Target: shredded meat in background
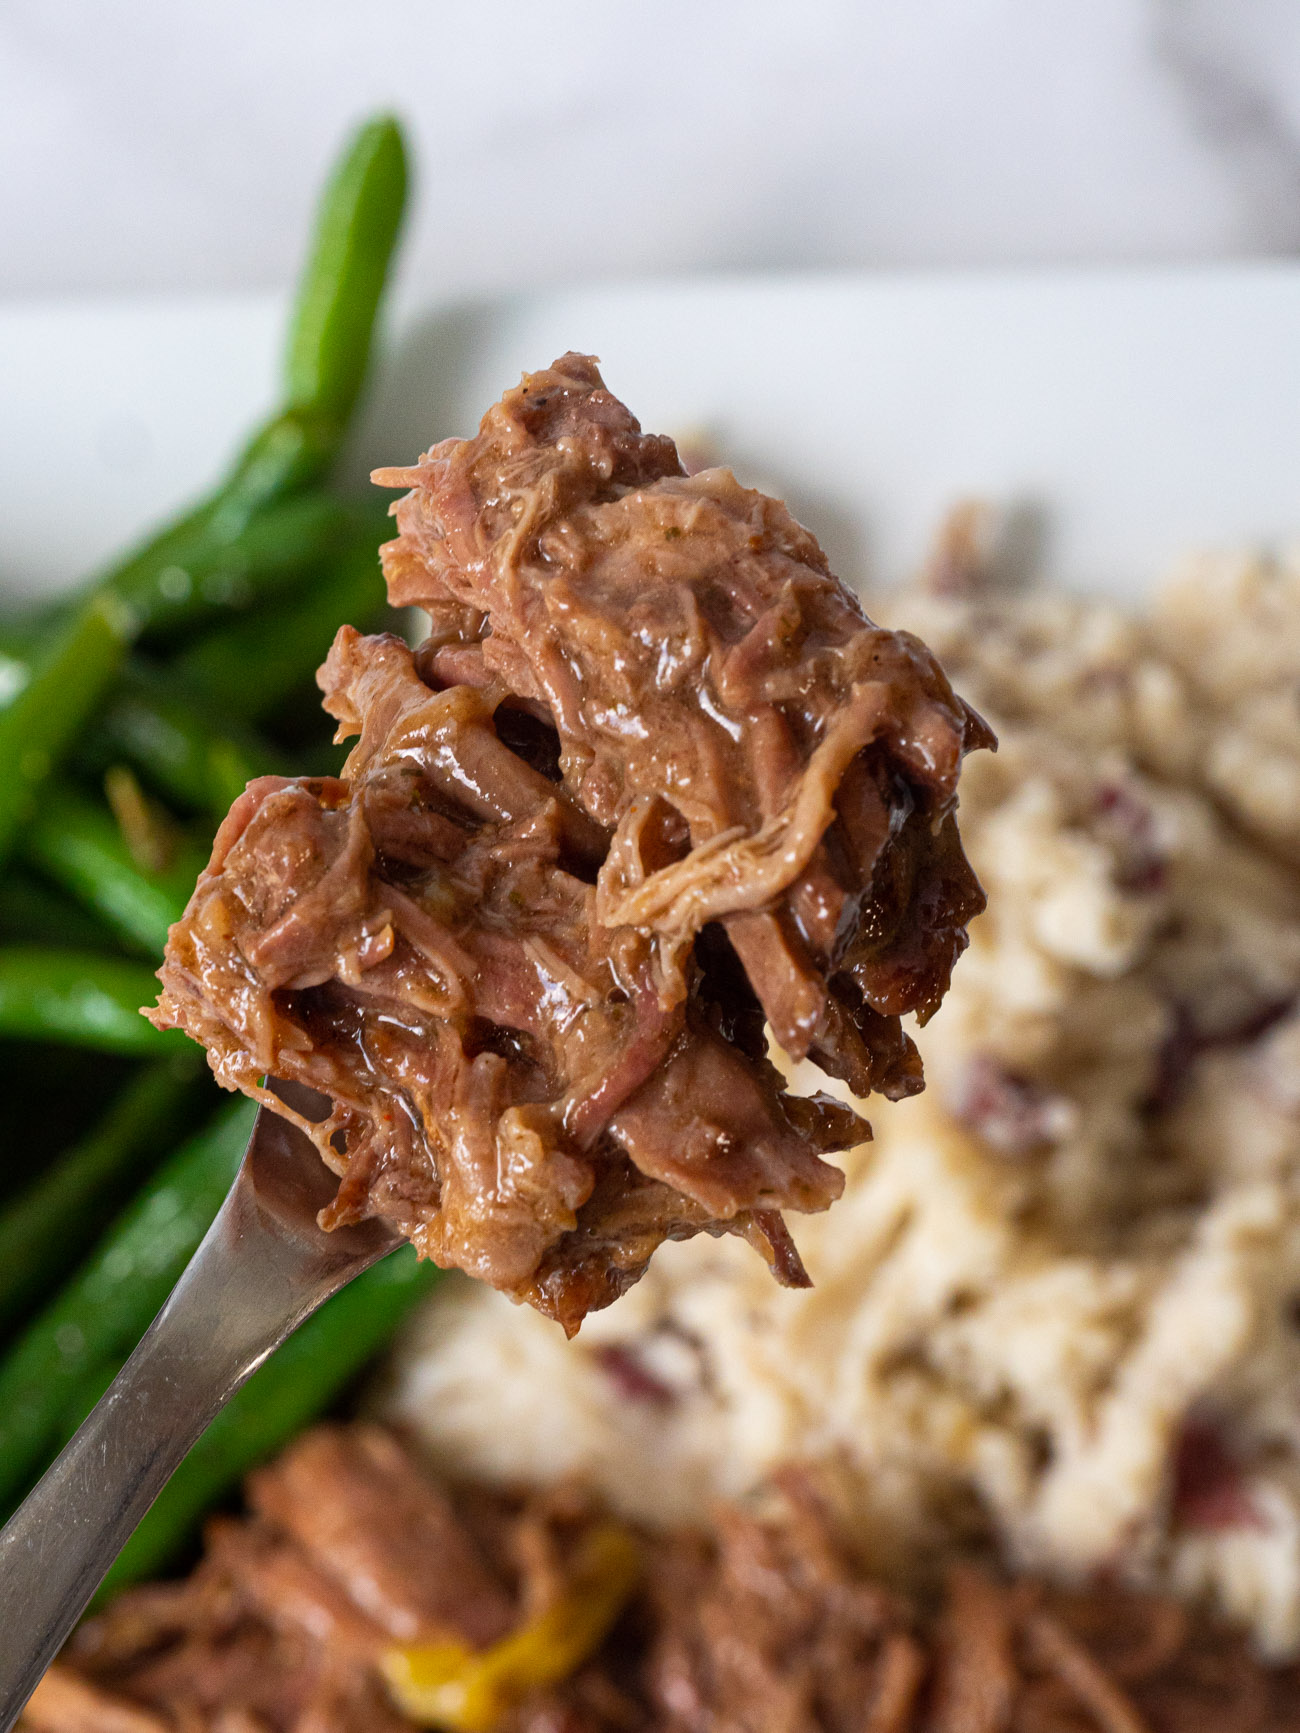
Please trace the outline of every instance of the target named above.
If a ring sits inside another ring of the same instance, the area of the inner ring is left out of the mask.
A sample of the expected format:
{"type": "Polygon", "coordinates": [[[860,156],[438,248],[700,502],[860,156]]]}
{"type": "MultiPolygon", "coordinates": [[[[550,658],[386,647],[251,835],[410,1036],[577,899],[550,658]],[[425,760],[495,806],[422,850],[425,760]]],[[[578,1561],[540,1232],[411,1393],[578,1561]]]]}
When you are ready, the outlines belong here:
{"type": "MultiPolygon", "coordinates": [[[[609,1633],[567,1676],[519,1697],[489,1733],[1290,1733],[1300,1729],[1300,1675],[1263,1669],[1236,1633],[1207,1624],[1173,1602],[1109,1587],[1067,1594],[1026,1579],[1006,1584],[966,1563],[955,1567],[939,1606],[921,1610],[866,1577],[849,1561],[816,1501],[790,1476],[783,1512],[763,1519],[726,1509],[712,1533],[641,1537],[642,1578],[609,1633]]],[[[602,1518],[571,1489],[526,1502],[462,1490],[454,1499],[424,1476],[389,1434],[361,1426],[311,1432],[251,1480],[249,1515],[212,1524],[203,1561],[188,1580],[131,1590],[82,1627],[32,1699],[23,1726],[32,1733],[401,1733],[411,1727],[385,1685],[378,1658],[393,1645],[451,1640],[483,1653],[572,1590],[582,1540],[602,1518]]]]}
{"type": "Polygon", "coordinates": [[[303,1082],[330,1098],[329,1117],[305,1127],[342,1183],[326,1224],[381,1214],[439,1263],[460,1267],[559,1319],[569,1331],[637,1279],[657,1243],[703,1231],[743,1234],[788,1285],[807,1281],[780,1211],[824,1209],[842,1190],[842,1173],[821,1158],[868,1135],[862,1120],[827,1097],[791,1098],[765,1054],[764,1022],[790,1056],[810,1058],[857,1093],[899,1098],[922,1087],[920,1061],[899,1017],[933,1013],[983,897],[962,853],[954,816],[961,754],[993,739],[916,638],[875,628],[785,507],[716,469],[685,476],[671,440],[645,435],[587,358],[572,354],[504,396],[473,439],[444,441],[410,470],[377,472],[383,485],[409,487],[383,558],[391,601],[427,609],[432,631],[419,648],[342,628],[320,676],[327,709],[355,745],[339,779],[261,779],[232,808],[184,918],[171,932],[154,1021],[202,1040],[218,1079],[285,1113],[263,1075],[303,1082]]]}

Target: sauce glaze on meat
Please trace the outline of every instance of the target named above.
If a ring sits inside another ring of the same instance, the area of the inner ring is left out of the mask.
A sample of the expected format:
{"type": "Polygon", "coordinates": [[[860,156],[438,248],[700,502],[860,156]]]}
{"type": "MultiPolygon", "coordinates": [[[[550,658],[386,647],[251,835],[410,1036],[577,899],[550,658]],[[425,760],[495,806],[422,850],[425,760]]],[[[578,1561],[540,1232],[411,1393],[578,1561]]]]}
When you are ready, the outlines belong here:
{"type": "Polygon", "coordinates": [[[568,1331],[635,1281],[658,1243],[702,1231],[743,1234],[787,1284],[807,1282],[780,1211],[824,1209],[841,1191],[841,1173],[821,1158],[868,1135],[860,1118],[828,1097],[792,1098],[765,1053],[764,1023],[793,1058],[809,1057],[860,1095],[906,1096],[922,1086],[919,1059],[899,1016],[933,1013],[983,897],[962,853],[954,817],[961,754],[993,739],[917,639],[874,627],[784,506],[715,469],[687,477],[670,439],[645,435],[587,358],[571,354],[506,394],[472,439],[444,441],[411,469],[376,472],[381,485],[407,487],[383,561],[391,602],[427,609],[431,631],[419,648],[343,627],[318,678],[342,739],[357,738],[340,778],[260,779],[235,804],[166,955],[156,1024],[181,1026],[206,1045],[217,1078],[284,1112],[262,1075],[301,1081],[329,1097],[329,1117],[304,1127],[342,1183],[326,1224],[382,1214],[440,1264],[458,1266],[558,1318],[568,1331]]]}

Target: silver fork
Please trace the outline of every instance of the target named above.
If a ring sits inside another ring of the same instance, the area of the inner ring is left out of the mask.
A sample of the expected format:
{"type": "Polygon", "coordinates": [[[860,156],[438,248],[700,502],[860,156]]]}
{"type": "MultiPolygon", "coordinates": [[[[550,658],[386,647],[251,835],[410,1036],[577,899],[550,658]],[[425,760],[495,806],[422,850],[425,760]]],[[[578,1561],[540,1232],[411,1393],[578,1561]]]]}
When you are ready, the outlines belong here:
{"type": "MultiPolygon", "coordinates": [[[[367,1222],[325,1234],[315,1216],[332,1195],[334,1184],[311,1141],[285,1119],[261,1109],[238,1174],[211,1228],[158,1316],[100,1402],[0,1535],[0,1733],[7,1733],[124,1544],[181,1460],[219,1410],[288,1335],[337,1290],[396,1247],[398,1238],[380,1222],[367,1222]]],[[[306,1117],[314,1117],[308,1091],[291,1097],[306,1117]]]]}

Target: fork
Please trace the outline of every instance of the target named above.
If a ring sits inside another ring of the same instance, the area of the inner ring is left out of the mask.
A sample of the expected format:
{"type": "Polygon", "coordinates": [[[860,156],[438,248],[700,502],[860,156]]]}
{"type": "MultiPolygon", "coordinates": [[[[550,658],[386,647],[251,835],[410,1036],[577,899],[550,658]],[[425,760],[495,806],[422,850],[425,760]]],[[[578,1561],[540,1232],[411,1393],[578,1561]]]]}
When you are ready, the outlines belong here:
{"type": "MultiPolygon", "coordinates": [[[[239,1172],[209,1231],[155,1321],[87,1420],[0,1534],[0,1733],[8,1733],[47,1667],[77,1622],[116,1556],[184,1456],[219,1410],[283,1341],[330,1296],[400,1244],[398,1236],[378,1221],[323,1232],[316,1214],[330,1200],[335,1186],[312,1142],[291,1123],[263,1107],[259,1112],[239,1172]]],[[[308,1118],[319,1117],[313,1092],[276,1084],[277,1092],[308,1118]]]]}

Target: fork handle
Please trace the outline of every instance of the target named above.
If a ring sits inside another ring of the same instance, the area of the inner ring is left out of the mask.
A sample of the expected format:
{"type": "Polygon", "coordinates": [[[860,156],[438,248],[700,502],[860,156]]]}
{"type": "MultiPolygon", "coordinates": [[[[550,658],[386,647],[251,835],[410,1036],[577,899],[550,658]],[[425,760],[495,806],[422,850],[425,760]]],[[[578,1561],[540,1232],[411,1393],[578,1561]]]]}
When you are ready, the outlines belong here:
{"type": "MultiPolygon", "coordinates": [[[[91,1414],[0,1535],[0,1733],[7,1733],[129,1536],[208,1423],[276,1347],[328,1297],[365,1266],[354,1258],[306,1253],[301,1236],[286,1232],[260,1205],[246,1163],[217,1216],[162,1310],[91,1414]]],[[[299,1136],[264,1111],[258,1118],[276,1138],[299,1136]]]]}

